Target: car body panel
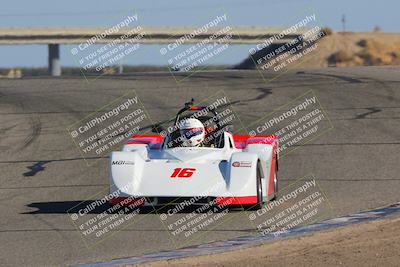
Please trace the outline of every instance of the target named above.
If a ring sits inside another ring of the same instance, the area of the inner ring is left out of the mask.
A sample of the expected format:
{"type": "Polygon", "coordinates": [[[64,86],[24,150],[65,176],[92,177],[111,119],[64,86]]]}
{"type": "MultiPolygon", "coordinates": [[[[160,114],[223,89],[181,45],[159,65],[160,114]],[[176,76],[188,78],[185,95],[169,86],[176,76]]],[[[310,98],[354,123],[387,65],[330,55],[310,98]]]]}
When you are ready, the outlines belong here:
{"type": "Polygon", "coordinates": [[[232,135],[228,132],[224,132],[225,143],[223,148],[203,147],[180,147],[164,149],[163,145],[164,137],[160,135],[141,135],[133,136],[119,152],[112,152],[110,160],[110,192],[118,191],[118,198],[131,197],[195,197],[199,196],[219,198],[218,204],[227,201],[233,205],[245,205],[256,204],[257,200],[257,167],[261,175],[263,201],[271,199],[275,193],[273,188],[277,157],[278,138],[274,136],[258,136],[232,135]]]}

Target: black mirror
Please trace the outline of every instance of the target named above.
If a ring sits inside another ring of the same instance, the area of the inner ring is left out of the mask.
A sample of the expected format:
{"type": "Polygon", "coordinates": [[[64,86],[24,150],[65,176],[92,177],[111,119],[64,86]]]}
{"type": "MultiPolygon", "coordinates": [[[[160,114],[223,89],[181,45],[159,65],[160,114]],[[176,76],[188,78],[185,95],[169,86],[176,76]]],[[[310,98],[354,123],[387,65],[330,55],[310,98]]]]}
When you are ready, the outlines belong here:
{"type": "Polygon", "coordinates": [[[152,125],[151,131],[154,133],[162,133],[160,132],[164,131],[164,129],[161,125],[157,124],[153,124],[155,125],[152,125]]]}

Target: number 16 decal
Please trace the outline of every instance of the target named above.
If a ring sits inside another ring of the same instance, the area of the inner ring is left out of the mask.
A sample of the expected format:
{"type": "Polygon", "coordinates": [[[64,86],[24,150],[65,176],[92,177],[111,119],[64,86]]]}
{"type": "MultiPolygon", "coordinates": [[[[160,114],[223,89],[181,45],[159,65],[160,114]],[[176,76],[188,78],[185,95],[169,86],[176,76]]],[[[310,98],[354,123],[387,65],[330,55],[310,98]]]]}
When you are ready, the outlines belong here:
{"type": "Polygon", "coordinates": [[[171,176],[169,177],[174,178],[190,178],[196,170],[195,168],[175,168],[171,176]]]}

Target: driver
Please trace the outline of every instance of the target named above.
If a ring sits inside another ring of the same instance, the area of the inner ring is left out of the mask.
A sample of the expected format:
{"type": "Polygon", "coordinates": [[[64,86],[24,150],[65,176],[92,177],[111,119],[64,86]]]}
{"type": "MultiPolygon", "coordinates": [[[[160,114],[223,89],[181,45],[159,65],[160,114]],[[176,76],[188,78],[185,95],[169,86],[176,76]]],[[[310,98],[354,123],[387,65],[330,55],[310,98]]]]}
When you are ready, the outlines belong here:
{"type": "Polygon", "coordinates": [[[203,124],[197,119],[193,118],[189,118],[185,120],[184,121],[180,127],[180,133],[183,142],[182,145],[188,147],[197,147],[201,146],[202,142],[204,141],[205,135],[205,129],[203,124]]]}

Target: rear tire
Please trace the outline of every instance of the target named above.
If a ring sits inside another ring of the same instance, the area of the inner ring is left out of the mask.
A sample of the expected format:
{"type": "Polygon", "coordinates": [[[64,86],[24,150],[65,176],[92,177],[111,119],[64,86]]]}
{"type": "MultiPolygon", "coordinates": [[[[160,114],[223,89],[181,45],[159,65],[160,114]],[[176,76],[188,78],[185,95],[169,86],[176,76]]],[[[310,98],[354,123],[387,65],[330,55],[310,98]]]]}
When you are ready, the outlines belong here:
{"type": "Polygon", "coordinates": [[[274,177],[274,194],[271,200],[271,201],[276,200],[278,191],[278,183],[277,172],[275,172],[274,177]]]}
{"type": "Polygon", "coordinates": [[[249,209],[251,210],[257,210],[262,208],[263,204],[262,186],[261,180],[261,176],[259,162],[257,168],[256,184],[257,200],[257,204],[256,204],[249,209]]]}

